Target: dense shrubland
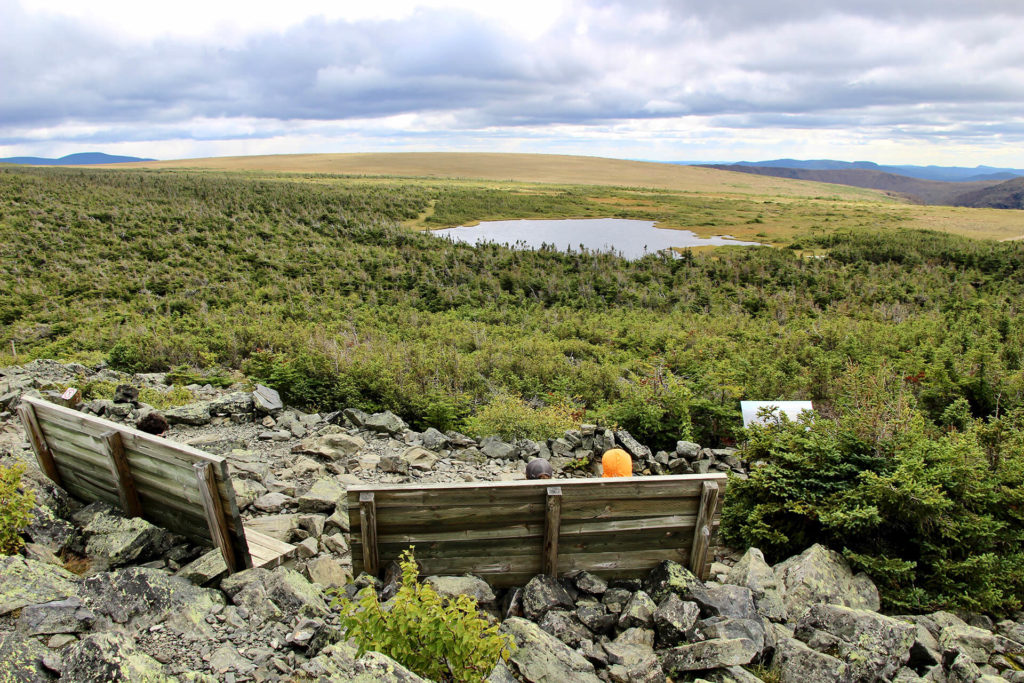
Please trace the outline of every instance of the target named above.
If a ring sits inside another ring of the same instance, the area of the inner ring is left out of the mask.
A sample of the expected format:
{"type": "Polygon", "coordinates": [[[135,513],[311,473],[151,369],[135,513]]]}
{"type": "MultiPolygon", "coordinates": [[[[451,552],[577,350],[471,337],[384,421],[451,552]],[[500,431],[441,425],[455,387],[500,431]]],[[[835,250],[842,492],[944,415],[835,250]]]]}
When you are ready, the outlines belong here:
{"type": "Polygon", "coordinates": [[[443,226],[469,219],[544,215],[708,218],[718,210],[748,221],[780,205],[746,199],[741,207],[681,193],[647,193],[638,209],[635,190],[556,188],[542,194],[447,183],[203,173],[0,169],[0,325],[1,363],[44,357],[98,361],[129,371],[174,370],[181,378],[229,367],[278,388],[287,401],[313,408],[391,409],[419,427],[540,436],[580,420],[619,424],[653,447],[670,447],[681,436],[710,445],[741,441],[739,399],[813,399],[820,415],[811,427],[787,425],[752,432],[745,452],[767,463],[748,483],[735,486],[725,533],[780,557],[815,540],[828,541],[877,578],[893,607],[1016,605],[1024,591],[1012,568],[1022,560],[1021,496],[1024,324],[1018,310],[1024,294],[1024,244],[975,241],[943,234],[848,222],[845,228],[805,230],[784,248],[726,248],[629,262],[605,253],[518,252],[494,245],[478,249],[441,240],[400,225],[419,216],[443,226]]]}

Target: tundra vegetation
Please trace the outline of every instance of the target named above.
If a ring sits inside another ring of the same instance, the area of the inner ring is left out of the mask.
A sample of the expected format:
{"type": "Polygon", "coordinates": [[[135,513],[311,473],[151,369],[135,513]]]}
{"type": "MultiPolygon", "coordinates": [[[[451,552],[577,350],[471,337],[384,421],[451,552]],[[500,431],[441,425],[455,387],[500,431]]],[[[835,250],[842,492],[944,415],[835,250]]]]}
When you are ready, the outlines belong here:
{"type": "MultiPolygon", "coordinates": [[[[1024,289],[1024,245],[907,228],[919,224],[912,209],[882,198],[781,196],[627,188],[296,174],[10,168],[0,170],[0,263],[0,365],[42,357],[108,363],[126,371],[172,370],[182,384],[237,372],[279,389],[286,401],[312,409],[393,410],[415,426],[541,438],[580,420],[619,425],[652,447],[670,449],[680,437],[711,445],[747,442],[742,454],[765,465],[731,493],[724,532],[736,544],[754,543],[777,558],[821,539],[873,574],[892,608],[959,606],[1005,611],[1021,604],[1024,587],[1012,569],[1024,550],[1021,498],[1024,324],[1018,310],[1024,289]],[[727,247],[626,261],[611,253],[514,250],[446,242],[417,230],[492,218],[595,216],[650,219],[703,234],[725,233],[771,243],[771,248],[727,247]],[[819,412],[814,423],[742,432],[739,399],[813,399],[819,412]]],[[[953,210],[943,229],[970,224],[969,234],[988,234],[953,210]]]]}

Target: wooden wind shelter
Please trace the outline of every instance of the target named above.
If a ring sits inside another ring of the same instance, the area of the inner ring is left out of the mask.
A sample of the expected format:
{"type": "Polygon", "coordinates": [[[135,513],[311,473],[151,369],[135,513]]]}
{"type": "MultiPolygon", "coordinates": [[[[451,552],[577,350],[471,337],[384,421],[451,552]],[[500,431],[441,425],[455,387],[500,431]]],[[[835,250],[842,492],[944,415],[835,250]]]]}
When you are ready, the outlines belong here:
{"type": "Polygon", "coordinates": [[[140,517],[200,544],[211,544],[220,550],[230,573],[253,567],[275,566],[294,553],[296,547],[243,527],[225,459],[191,447],[32,397],[22,397],[18,410],[41,470],[71,495],[83,501],[101,501],[120,508],[127,516],[140,517]]]}
{"type": "Polygon", "coordinates": [[[347,494],[354,573],[364,570],[374,575],[411,545],[423,574],[446,575],[472,573],[499,587],[522,585],[539,572],[555,576],[583,570],[610,577],[642,577],[662,560],[673,560],[688,566],[699,578],[707,578],[710,568],[710,546],[719,523],[719,511],[728,479],[725,473],[640,477],[349,487],[347,494]]]}

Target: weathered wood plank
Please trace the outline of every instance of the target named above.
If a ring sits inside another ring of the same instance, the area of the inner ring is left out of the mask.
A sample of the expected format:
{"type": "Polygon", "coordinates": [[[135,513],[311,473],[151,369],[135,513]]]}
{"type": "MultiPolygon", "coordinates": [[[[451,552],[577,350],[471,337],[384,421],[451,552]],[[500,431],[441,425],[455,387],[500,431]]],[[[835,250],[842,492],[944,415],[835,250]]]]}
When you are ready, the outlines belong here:
{"type": "Polygon", "coordinates": [[[297,549],[294,545],[289,544],[247,528],[245,532],[248,549],[252,560],[253,567],[273,568],[280,565],[287,559],[294,555],[297,549]]]}
{"type": "Polygon", "coordinates": [[[562,491],[560,487],[547,487],[547,494],[543,550],[543,572],[552,577],[557,576],[561,506],[562,491]]]}
{"type": "Polygon", "coordinates": [[[212,463],[200,462],[194,464],[196,480],[202,498],[211,537],[223,555],[230,574],[245,567],[237,562],[234,549],[231,544],[233,540],[229,532],[220,499],[216,492],[215,478],[212,463]]]}
{"type": "Polygon", "coordinates": [[[702,490],[700,508],[696,524],[690,557],[690,570],[703,581],[707,578],[706,563],[711,537],[711,526],[715,516],[719,494],[719,488],[717,482],[704,482],[702,490]]]}
{"type": "Polygon", "coordinates": [[[451,484],[395,485],[385,487],[358,485],[348,488],[349,501],[359,498],[359,492],[373,491],[378,499],[378,508],[411,506],[420,507],[435,504],[447,505],[456,504],[462,507],[515,504],[533,499],[543,500],[547,484],[556,483],[563,487],[563,500],[585,499],[599,497],[607,501],[622,499],[652,499],[662,497],[680,498],[689,496],[698,497],[704,480],[727,480],[724,473],[703,475],[675,475],[629,478],[601,478],[550,480],[527,480],[523,481],[451,484]]]}
{"type": "Polygon", "coordinates": [[[363,492],[359,498],[360,521],[361,533],[360,540],[362,544],[363,560],[365,571],[373,576],[377,576],[380,570],[380,566],[378,550],[375,501],[373,492],[363,492]]]}
{"type": "Polygon", "coordinates": [[[42,472],[55,483],[59,486],[63,484],[52,453],[37,419],[34,403],[23,400],[18,407],[18,411],[42,472]]]}
{"type": "Polygon", "coordinates": [[[120,432],[112,430],[101,435],[109,461],[110,471],[115,480],[122,509],[129,517],[141,517],[142,509],[134,479],[126,457],[120,432]]]}

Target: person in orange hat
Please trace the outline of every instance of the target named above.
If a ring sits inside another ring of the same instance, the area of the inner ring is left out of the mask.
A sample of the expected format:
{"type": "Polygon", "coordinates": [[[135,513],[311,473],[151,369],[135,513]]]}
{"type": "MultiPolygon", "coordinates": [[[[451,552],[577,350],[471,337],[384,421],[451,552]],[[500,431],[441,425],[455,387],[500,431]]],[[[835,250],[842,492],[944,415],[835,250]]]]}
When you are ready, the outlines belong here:
{"type": "Polygon", "coordinates": [[[602,477],[632,477],[632,461],[630,455],[625,451],[621,449],[612,449],[605,452],[602,458],[602,477]]]}

